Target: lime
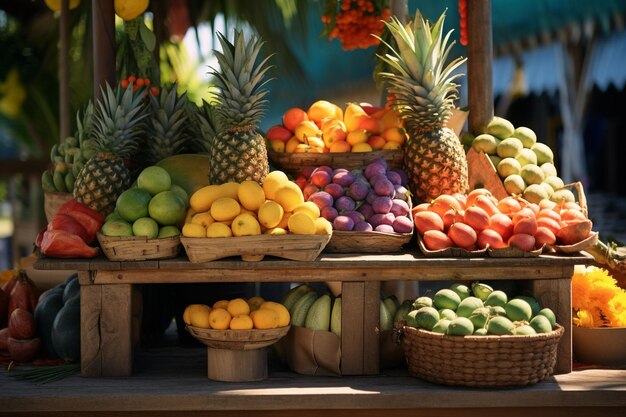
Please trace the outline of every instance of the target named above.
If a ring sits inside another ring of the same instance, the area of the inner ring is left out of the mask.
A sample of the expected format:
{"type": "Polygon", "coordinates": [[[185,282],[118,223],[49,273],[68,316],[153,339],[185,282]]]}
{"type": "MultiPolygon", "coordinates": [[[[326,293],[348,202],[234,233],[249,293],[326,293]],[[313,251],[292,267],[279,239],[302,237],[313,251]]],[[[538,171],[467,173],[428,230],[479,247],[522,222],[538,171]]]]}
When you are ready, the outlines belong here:
{"type": "Polygon", "coordinates": [[[151,198],[150,194],[147,190],[139,188],[131,188],[121,193],[116,202],[116,209],[121,218],[131,223],[139,218],[148,216],[148,205],[151,198]]]}
{"type": "Polygon", "coordinates": [[[115,219],[107,221],[102,225],[101,229],[101,233],[106,236],[113,237],[129,237],[133,236],[133,233],[131,224],[121,219],[115,219]]]}
{"type": "Polygon", "coordinates": [[[163,191],[153,197],[150,201],[148,207],[148,214],[162,226],[171,225],[182,225],[186,215],[186,205],[175,191],[163,191]]]}
{"type": "Polygon", "coordinates": [[[172,184],[170,175],[165,169],[158,166],[149,166],[140,173],[137,179],[137,183],[138,187],[146,190],[153,196],[161,192],[169,190],[172,184]]]}
{"type": "Polygon", "coordinates": [[[133,234],[136,236],[142,236],[147,238],[152,239],[156,238],[159,232],[159,227],[155,220],[149,217],[143,217],[138,219],[133,223],[132,228],[133,234]]]}
{"type": "Polygon", "coordinates": [[[160,227],[157,238],[166,238],[180,235],[180,230],[177,226],[170,225],[166,226],[160,227]]]}
{"type": "Polygon", "coordinates": [[[187,193],[184,188],[176,184],[172,184],[170,190],[171,191],[175,192],[182,199],[186,206],[188,206],[189,202],[189,197],[187,193]]]}

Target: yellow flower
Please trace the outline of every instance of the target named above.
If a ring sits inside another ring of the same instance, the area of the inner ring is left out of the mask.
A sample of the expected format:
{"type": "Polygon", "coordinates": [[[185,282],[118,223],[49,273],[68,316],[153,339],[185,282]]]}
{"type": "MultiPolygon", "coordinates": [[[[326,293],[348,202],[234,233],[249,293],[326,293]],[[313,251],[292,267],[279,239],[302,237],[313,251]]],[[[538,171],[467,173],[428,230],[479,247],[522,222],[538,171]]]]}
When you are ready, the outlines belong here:
{"type": "Polygon", "coordinates": [[[626,291],[618,286],[616,281],[606,270],[593,266],[586,267],[582,266],[576,266],[572,278],[572,306],[575,312],[573,323],[578,326],[589,327],[598,327],[602,326],[615,327],[626,327],[626,291]]]}

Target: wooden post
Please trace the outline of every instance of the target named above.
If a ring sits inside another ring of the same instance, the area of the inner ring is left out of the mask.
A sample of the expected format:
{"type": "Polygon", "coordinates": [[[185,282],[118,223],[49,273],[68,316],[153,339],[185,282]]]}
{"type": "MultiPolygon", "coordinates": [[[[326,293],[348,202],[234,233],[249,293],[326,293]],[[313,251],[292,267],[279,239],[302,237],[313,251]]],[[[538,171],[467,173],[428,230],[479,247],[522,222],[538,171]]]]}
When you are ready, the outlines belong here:
{"type": "Polygon", "coordinates": [[[100,89],[107,81],[111,86],[117,83],[115,60],[115,15],[114,11],[113,0],[92,0],[93,40],[94,72],[94,98],[100,97],[100,89]]]}
{"type": "Polygon", "coordinates": [[[468,47],[468,59],[467,63],[468,71],[469,126],[470,132],[476,134],[493,118],[493,89],[492,64],[493,54],[491,8],[491,0],[468,0],[467,13],[468,47]]]}
{"type": "Polygon", "coordinates": [[[69,56],[69,0],[61,0],[61,6],[60,23],[59,27],[60,35],[60,42],[58,58],[59,84],[59,106],[60,128],[60,143],[63,143],[70,134],[70,119],[69,86],[69,66],[68,62],[69,56]]]}

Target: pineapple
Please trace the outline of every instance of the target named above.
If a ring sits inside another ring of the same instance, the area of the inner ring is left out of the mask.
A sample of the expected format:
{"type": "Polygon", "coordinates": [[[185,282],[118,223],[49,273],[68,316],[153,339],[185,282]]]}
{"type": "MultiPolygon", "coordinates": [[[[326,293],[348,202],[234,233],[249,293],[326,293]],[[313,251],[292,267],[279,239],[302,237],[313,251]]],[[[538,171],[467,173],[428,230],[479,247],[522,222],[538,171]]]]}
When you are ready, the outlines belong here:
{"type": "Polygon", "coordinates": [[[219,128],[216,120],[215,107],[204,100],[202,100],[202,105],[198,107],[194,103],[190,102],[188,108],[195,138],[194,144],[199,148],[200,152],[205,152],[210,153],[214,139],[219,128]]]}
{"type": "Polygon", "coordinates": [[[386,25],[397,45],[395,50],[390,44],[385,43],[389,53],[377,56],[392,69],[388,72],[380,72],[380,77],[389,84],[390,93],[394,96],[392,104],[399,112],[405,124],[409,137],[405,147],[404,166],[410,181],[410,188],[418,202],[427,202],[444,193],[466,193],[468,189],[468,171],[466,157],[462,146],[454,131],[446,126],[458,97],[458,85],[453,81],[463,74],[452,74],[465,60],[458,57],[446,66],[445,62],[453,44],[447,45],[451,31],[442,39],[444,12],[432,28],[417,10],[414,21],[404,26],[397,18],[392,18],[386,25]]]}
{"type": "Polygon", "coordinates": [[[260,120],[265,113],[267,102],[265,98],[268,92],[264,87],[269,80],[263,81],[263,77],[269,68],[266,64],[269,56],[257,65],[255,63],[263,43],[260,39],[253,38],[246,41],[241,31],[235,31],[234,44],[230,43],[222,34],[218,34],[222,52],[214,51],[220,66],[220,71],[212,70],[215,80],[215,85],[219,89],[216,110],[217,121],[221,129],[217,132],[211,147],[211,164],[209,170],[209,184],[218,184],[231,181],[240,182],[247,180],[262,182],[269,171],[265,140],[259,129],[260,120]]]}
{"type": "Polygon", "coordinates": [[[129,187],[132,181],[130,170],[125,166],[125,160],[129,160],[135,153],[139,145],[140,140],[146,129],[145,119],[148,115],[142,102],[143,93],[140,89],[135,93],[132,88],[122,89],[118,86],[115,93],[108,83],[96,105],[91,133],[96,152],[85,164],[78,174],[75,184],[74,193],[74,199],[103,214],[107,215],[113,211],[118,195],[129,187]]]}
{"type": "Polygon", "coordinates": [[[149,165],[154,165],[166,157],[186,152],[190,147],[191,136],[188,126],[190,120],[187,106],[188,102],[186,94],[178,95],[176,83],[171,86],[162,88],[160,94],[157,96],[150,94],[150,105],[151,109],[148,124],[149,139],[147,143],[147,158],[145,162],[149,165]]]}

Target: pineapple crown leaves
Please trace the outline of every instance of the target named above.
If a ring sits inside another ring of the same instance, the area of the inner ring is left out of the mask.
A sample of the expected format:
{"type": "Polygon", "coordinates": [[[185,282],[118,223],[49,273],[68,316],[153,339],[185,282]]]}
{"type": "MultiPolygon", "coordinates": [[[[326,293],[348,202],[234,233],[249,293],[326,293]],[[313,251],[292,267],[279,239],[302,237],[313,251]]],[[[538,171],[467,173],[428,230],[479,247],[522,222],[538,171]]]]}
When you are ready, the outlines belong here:
{"type": "Polygon", "coordinates": [[[216,110],[214,106],[203,99],[201,107],[191,102],[188,103],[188,110],[192,124],[192,129],[200,147],[205,152],[210,152],[214,138],[220,130],[218,121],[216,115],[216,110]]]}
{"type": "Polygon", "coordinates": [[[162,87],[159,96],[149,94],[151,115],[150,122],[150,129],[163,136],[168,132],[176,132],[183,129],[185,124],[188,120],[188,115],[186,107],[187,97],[184,93],[180,95],[177,92],[177,84],[162,87]]]}
{"type": "Polygon", "coordinates": [[[418,10],[413,21],[404,26],[397,18],[393,17],[385,24],[396,43],[396,48],[392,47],[391,43],[379,38],[386,47],[388,52],[376,56],[390,67],[390,72],[382,72],[378,75],[391,86],[390,90],[396,96],[394,105],[407,119],[410,124],[412,114],[418,114],[421,121],[433,126],[444,125],[450,116],[450,111],[454,106],[454,102],[458,97],[458,85],[454,81],[464,74],[452,74],[456,69],[465,62],[466,58],[457,57],[446,66],[446,61],[455,41],[450,42],[451,30],[443,37],[443,25],[445,18],[445,11],[433,26],[424,18],[418,10]]]}
{"type": "Polygon", "coordinates": [[[91,136],[99,151],[116,155],[124,159],[129,158],[135,153],[144,134],[146,125],[145,118],[149,115],[143,102],[143,94],[141,90],[134,91],[130,88],[123,89],[118,85],[114,91],[108,83],[101,90],[101,95],[96,104],[91,136]]]}
{"type": "Polygon", "coordinates": [[[94,107],[92,100],[90,100],[82,113],[82,118],[80,110],[77,112],[76,117],[77,129],[76,136],[79,140],[79,146],[90,136],[93,125],[94,107]]]}
{"type": "Polygon", "coordinates": [[[216,57],[219,64],[220,70],[212,69],[211,73],[215,78],[215,84],[219,91],[218,95],[219,103],[216,108],[217,115],[222,125],[226,128],[231,127],[244,127],[251,126],[258,127],[260,120],[264,115],[269,101],[265,99],[269,91],[264,88],[271,79],[262,80],[271,66],[267,65],[271,55],[256,64],[258,55],[264,43],[260,38],[251,37],[247,42],[242,31],[236,29],[233,43],[229,42],[222,34],[218,32],[218,38],[223,52],[214,51],[216,57]]]}

